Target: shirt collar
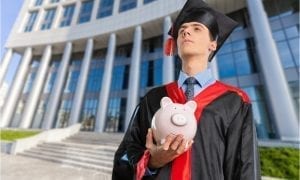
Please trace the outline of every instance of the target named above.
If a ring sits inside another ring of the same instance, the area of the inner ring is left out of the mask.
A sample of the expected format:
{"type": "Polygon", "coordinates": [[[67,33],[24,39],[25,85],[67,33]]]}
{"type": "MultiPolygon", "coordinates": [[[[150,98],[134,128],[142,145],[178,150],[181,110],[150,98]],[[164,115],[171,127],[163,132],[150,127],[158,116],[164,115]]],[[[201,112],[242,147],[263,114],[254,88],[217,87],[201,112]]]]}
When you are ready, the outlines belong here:
{"type": "MultiPolygon", "coordinates": [[[[193,77],[197,80],[201,87],[203,87],[213,79],[213,77],[212,72],[210,68],[208,68],[203,71],[198,73],[193,77]]],[[[179,87],[182,87],[185,81],[189,76],[184,72],[181,70],[179,75],[178,82],[179,87]]]]}

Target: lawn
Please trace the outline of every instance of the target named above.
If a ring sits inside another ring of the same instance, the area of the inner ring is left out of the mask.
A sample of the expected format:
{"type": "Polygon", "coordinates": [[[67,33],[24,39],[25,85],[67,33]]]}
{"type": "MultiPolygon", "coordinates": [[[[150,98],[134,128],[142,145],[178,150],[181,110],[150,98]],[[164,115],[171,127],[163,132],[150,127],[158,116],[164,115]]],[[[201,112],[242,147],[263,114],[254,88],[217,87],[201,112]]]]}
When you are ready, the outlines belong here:
{"type": "Polygon", "coordinates": [[[283,178],[291,180],[299,180],[299,173],[300,169],[299,164],[300,151],[299,149],[289,148],[266,148],[260,147],[259,149],[260,153],[261,169],[261,173],[263,176],[267,176],[283,178]]]}
{"type": "Polygon", "coordinates": [[[29,131],[13,130],[1,130],[0,133],[0,140],[9,141],[15,141],[13,140],[29,137],[35,135],[41,132],[39,131],[29,131]]]}

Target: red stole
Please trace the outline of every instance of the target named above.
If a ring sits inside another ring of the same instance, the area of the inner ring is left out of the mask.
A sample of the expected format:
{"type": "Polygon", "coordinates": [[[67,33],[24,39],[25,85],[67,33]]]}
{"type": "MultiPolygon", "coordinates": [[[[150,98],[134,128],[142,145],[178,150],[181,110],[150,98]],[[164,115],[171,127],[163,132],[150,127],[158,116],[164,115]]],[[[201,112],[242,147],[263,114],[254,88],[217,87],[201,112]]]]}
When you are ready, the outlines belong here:
{"type": "MultiPolygon", "coordinates": [[[[216,81],[216,82],[205,89],[200,93],[193,99],[197,104],[197,108],[195,112],[195,116],[197,120],[198,124],[200,121],[201,113],[206,106],[226,92],[229,91],[234,91],[238,93],[243,99],[244,101],[249,102],[248,96],[244,93],[238,89],[224,84],[218,81],[216,81]]],[[[173,160],[172,165],[171,174],[170,176],[171,180],[191,180],[192,175],[191,172],[191,151],[192,147],[190,149],[175,159],[173,160]]],[[[186,100],[184,93],[180,87],[179,89],[177,82],[173,82],[165,86],[166,87],[167,95],[171,98],[174,103],[179,103],[183,104],[187,101],[186,100]]]]}
{"type": "MultiPolygon", "coordinates": [[[[195,116],[199,124],[202,111],[206,106],[226,92],[228,91],[232,91],[236,92],[239,96],[241,96],[244,102],[250,102],[249,98],[244,92],[237,88],[230,86],[224,84],[218,81],[217,81],[205,89],[193,99],[197,104],[197,108],[195,112],[195,116]]],[[[180,156],[173,160],[172,165],[171,174],[170,176],[171,180],[191,180],[191,149],[190,149],[184,153],[180,156]]],[[[185,104],[186,100],[185,96],[182,90],[178,87],[177,82],[173,82],[166,85],[167,95],[171,98],[173,102],[178,103],[185,104]]],[[[149,150],[145,150],[143,155],[137,164],[136,171],[136,179],[141,180],[145,173],[148,163],[150,156],[149,150]]]]}

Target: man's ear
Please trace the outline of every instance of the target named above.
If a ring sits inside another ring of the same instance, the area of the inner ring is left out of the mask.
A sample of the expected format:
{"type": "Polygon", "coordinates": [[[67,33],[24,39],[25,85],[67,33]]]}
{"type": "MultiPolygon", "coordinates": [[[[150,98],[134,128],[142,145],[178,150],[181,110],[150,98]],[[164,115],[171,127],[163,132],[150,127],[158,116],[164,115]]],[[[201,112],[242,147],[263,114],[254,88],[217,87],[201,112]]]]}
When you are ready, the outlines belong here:
{"type": "Polygon", "coordinates": [[[215,51],[217,47],[217,41],[212,41],[209,46],[209,51],[215,51]]]}

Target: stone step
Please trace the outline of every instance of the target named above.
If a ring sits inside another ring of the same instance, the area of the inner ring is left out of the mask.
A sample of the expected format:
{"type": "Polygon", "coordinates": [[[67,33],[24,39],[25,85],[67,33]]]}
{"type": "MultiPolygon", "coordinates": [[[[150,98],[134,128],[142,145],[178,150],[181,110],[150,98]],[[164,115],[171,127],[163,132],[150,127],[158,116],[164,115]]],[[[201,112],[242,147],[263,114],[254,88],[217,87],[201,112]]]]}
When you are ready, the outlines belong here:
{"type": "Polygon", "coordinates": [[[53,162],[60,163],[67,165],[76,166],[74,167],[79,167],[87,169],[93,169],[105,174],[110,175],[112,171],[112,169],[109,165],[109,167],[105,166],[101,166],[96,164],[87,163],[87,162],[76,161],[69,159],[63,159],[65,158],[47,156],[39,154],[29,152],[28,150],[27,152],[21,153],[19,154],[22,156],[34,158],[45,160],[53,162]]]}
{"type": "Polygon", "coordinates": [[[117,145],[120,144],[121,140],[122,140],[122,136],[120,135],[116,136],[104,134],[96,134],[96,135],[89,133],[80,133],[73,136],[72,136],[65,140],[63,141],[72,142],[76,142],[86,144],[105,144],[109,145],[109,144],[113,145],[117,145]]]}
{"type": "Polygon", "coordinates": [[[71,155],[69,156],[87,157],[85,158],[97,159],[101,161],[113,161],[113,153],[99,152],[93,152],[93,153],[81,151],[74,151],[66,149],[61,149],[45,147],[39,146],[39,147],[31,149],[31,150],[36,151],[49,152],[58,154],[62,154],[67,156],[71,155]]]}
{"type": "Polygon", "coordinates": [[[49,157],[54,158],[58,158],[68,160],[72,160],[78,162],[82,162],[91,164],[100,166],[111,167],[112,169],[113,161],[111,160],[102,160],[91,158],[86,157],[82,156],[78,156],[69,154],[61,154],[45,151],[41,151],[34,149],[32,149],[28,151],[23,152],[25,153],[23,154],[29,153],[33,155],[40,155],[49,157]]]}
{"type": "Polygon", "coordinates": [[[67,139],[62,142],[66,142],[74,143],[83,144],[97,145],[101,145],[116,146],[121,143],[119,142],[105,142],[97,140],[93,140],[79,139],[69,138],[71,139],[67,139]]]}
{"type": "Polygon", "coordinates": [[[70,137],[71,138],[89,139],[96,140],[102,140],[107,142],[108,141],[115,141],[120,142],[122,139],[124,135],[125,134],[118,133],[120,134],[108,133],[101,133],[85,132],[78,132],[78,133],[70,137]]]}
{"type": "Polygon", "coordinates": [[[45,160],[60,163],[82,168],[90,169],[94,169],[100,172],[110,175],[112,170],[114,154],[117,148],[123,137],[123,134],[96,133],[90,132],[80,132],[60,142],[43,143],[38,145],[38,146],[22,153],[19,155],[23,156],[45,160]]]}
{"type": "Polygon", "coordinates": [[[113,151],[113,152],[117,150],[117,146],[107,145],[96,145],[84,144],[80,144],[72,142],[54,142],[52,143],[43,143],[43,145],[48,146],[54,146],[66,148],[80,149],[91,150],[101,150],[110,152],[113,151]]]}
{"type": "Polygon", "coordinates": [[[48,144],[50,143],[45,143],[37,146],[38,147],[53,149],[59,150],[63,150],[71,152],[80,152],[88,154],[88,153],[92,154],[105,155],[112,155],[115,153],[116,149],[115,147],[110,148],[101,146],[103,147],[96,146],[98,147],[92,146],[93,147],[77,146],[72,144],[72,145],[69,144],[67,145],[63,143],[54,143],[48,144]]]}

